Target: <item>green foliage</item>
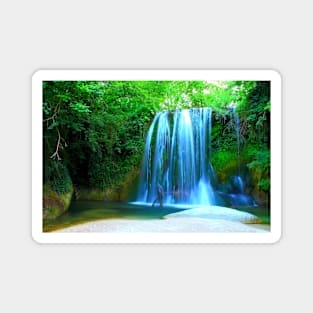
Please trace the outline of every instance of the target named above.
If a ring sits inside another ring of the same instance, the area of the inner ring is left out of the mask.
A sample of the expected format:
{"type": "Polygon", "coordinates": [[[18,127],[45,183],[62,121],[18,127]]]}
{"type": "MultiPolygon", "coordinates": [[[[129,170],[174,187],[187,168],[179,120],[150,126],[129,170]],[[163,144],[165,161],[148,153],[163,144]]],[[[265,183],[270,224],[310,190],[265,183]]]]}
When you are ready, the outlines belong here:
{"type": "Polygon", "coordinates": [[[242,134],[243,136],[249,144],[255,144],[259,143],[269,146],[269,140],[270,132],[269,134],[270,124],[270,83],[266,81],[261,81],[256,83],[253,89],[251,89],[247,97],[246,101],[239,106],[238,111],[243,121],[243,130],[242,134]]]}
{"type": "Polygon", "coordinates": [[[237,154],[236,156],[234,152],[225,150],[223,151],[219,151],[218,153],[214,153],[212,157],[212,164],[215,171],[218,175],[219,180],[224,183],[228,179],[230,175],[234,170],[238,169],[238,165],[237,154]]]}
{"type": "Polygon", "coordinates": [[[46,160],[44,170],[44,179],[46,183],[46,185],[50,187],[51,190],[56,192],[57,194],[61,195],[68,192],[72,189],[72,181],[67,168],[65,164],[62,162],[50,160],[46,160]]]}
{"type": "Polygon", "coordinates": [[[216,99],[226,99],[236,104],[236,111],[239,116],[239,148],[238,146],[235,121],[234,120],[234,111],[232,116],[225,106],[221,106],[219,110],[215,111],[212,129],[212,163],[218,175],[221,180],[225,179],[231,171],[239,170],[238,165],[238,147],[239,151],[240,163],[247,164],[253,178],[255,186],[260,190],[269,193],[270,189],[270,134],[269,130],[270,126],[270,86],[269,82],[263,81],[258,82],[229,82],[225,97],[219,97],[216,99]],[[229,93],[229,88],[233,90],[229,93]]]}
{"type": "Polygon", "coordinates": [[[239,140],[241,157],[255,173],[259,173],[257,184],[264,191],[269,191],[269,178],[270,160],[265,155],[269,149],[270,99],[270,86],[268,82],[241,81],[92,81],[45,81],[43,85],[44,157],[44,182],[50,185],[52,189],[60,193],[69,189],[71,184],[103,190],[119,184],[125,177],[127,173],[139,167],[144,149],[144,139],[154,115],[161,110],[173,110],[181,108],[208,107],[213,108],[212,123],[212,163],[217,173],[226,173],[230,167],[236,167],[238,152],[234,116],[230,118],[231,108],[236,108],[240,118],[239,140]]]}
{"type": "Polygon", "coordinates": [[[75,111],[79,113],[89,113],[90,111],[88,106],[80,102],[77,103],[71,104],[70,103],[70,108],[75,111]]]}
{"type": "MultiPolygon", "coordinates": [[[[65,81],[50,81],[43,83],[43,108],[45,153],[45,169],[46,173],[61,165],[68,168],[74,184],[86,186],[103,188],[116,183],[129,171],[134,167],[138,167],[143,151],[145,134],[154,115],[160,108],[160,103],[164,100],[165,92],[165,85],[161,82],[147,82],[143,81],[131,82],[111,81],[107,82],[65,81]]],[[[45,181],[54,184],[64,176],[54,177],[45,174],[45,181]]]]}
{"type": "Polygon", "coordinates": [[[248,168],[254,172],[257,180],[257,184],[258,186],[262,191],[269,192],[270,188],[270,150],[266,148],[264,148],[264,149],[256,151],[256,152],[253,156],[253,160],[249,163],[247,164],[248,168]]]}

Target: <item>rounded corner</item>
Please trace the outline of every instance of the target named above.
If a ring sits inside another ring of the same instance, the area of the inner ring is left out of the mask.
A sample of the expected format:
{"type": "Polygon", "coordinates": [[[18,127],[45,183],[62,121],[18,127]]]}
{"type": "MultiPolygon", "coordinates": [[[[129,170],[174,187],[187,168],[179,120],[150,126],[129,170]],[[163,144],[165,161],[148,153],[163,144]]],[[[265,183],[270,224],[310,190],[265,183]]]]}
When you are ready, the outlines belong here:
{"type": "Polygon", "coordinates": [[[278,244],[282,239],[282,232],[277,233],[273,234],[272,238],[270,242],[272,244],[278,244]]]}
{"type": "Polygon", "coordinates": [[[38,234],[35,233],[33,231],[31,234],[31,238],[34,243],[42,245],[40,244],[44,244],[43,243],[40,239],[40,235],[39,237],[38,234]]]}
{"type": "Polygon", "coordinates": [[[41,79],[42,73],[43,75],[44,70],[40,69],[38,69],[34,71],[31,76],[33,82],[37,80],[37,79],[41,79]]]}
{"type": "Polygon", "coordinates": [[[271,76],[271,78],[276,80],[280,82],[282,82],[282,74],[279,70],[275,69],[271,69],[270,71],[269,69],[271,76]]]}

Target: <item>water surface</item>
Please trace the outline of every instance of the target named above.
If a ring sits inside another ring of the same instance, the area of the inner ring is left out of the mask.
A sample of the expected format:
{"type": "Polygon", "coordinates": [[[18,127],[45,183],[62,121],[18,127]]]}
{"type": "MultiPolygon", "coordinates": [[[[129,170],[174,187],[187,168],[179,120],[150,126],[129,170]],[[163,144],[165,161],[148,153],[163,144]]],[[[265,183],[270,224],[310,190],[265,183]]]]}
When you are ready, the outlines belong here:
{"type": "Polygon", "coordinates": [[[159,219],[168,214],[183,210],[183,208],[173,207],[166,207],[160,208],[158,204],[154,207],[150,206],[119,202],[89,201],[73,201],[68,211],[56,219],[48,221],[44,221],[43,226],[43,231],[46,232],[55,230],[90,221],[105,219],[121,218],[126,219],[159,219]]]}

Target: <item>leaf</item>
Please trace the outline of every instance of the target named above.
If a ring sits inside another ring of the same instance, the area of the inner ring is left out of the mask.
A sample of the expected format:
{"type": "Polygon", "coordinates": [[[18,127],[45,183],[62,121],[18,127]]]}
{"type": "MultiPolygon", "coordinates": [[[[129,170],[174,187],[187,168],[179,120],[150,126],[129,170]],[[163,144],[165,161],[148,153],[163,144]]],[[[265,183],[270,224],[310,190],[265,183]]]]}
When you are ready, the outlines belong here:
{"type": "Polygon", "coordinates": [[[80,102],[77,103],[69,105],[71,109],[77,112],[82,113],[88,113],[92,111],[90,111],[88,106],[80,102]]]}
{"type": "Polygon", "coordinates": [[[53,122],[55,123],[50,124],[48,128],[46,129],[50,130],[58,126],[60,124],[57,122],[53,122]]]}

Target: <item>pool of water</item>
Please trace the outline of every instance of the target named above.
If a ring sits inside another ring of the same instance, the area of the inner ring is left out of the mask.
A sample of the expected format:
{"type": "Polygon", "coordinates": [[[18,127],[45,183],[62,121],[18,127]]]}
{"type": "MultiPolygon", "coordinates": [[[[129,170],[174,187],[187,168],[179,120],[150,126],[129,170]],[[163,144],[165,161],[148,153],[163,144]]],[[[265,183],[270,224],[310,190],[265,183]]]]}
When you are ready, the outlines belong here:
{"type": "MultiPolygon", "coordinates": [[[[161,208],[158,205],[154,206],[145,204],[135,203],[109,202],[99,201],[73,201],[68,211],[55,220],[43,221],[43,231],[47,232],[56,230],[90,221],[94,221],[104,219],[122,218],[123,219],[159,219],[168,214],[192,208],[189,206],[165,206],[161,208]]],[[[235,209],[251,213],[259,217],[264,224],[270,224],[270,214],[268,208],[256,207],[233,207],[235,209]]]]}
{"type": "Polygon", "coordinates": [[[245,207],[233,206],[234,209],[246,212],[253,214],[256,216],[260,218],[262,224],[270,224],[270,209],[267,207],[256,206],[250,207],[245,207]]]}
{"type": "Polygon", "coordinates": [[[43,231],[47,232],[90,221],[105,219],[121,218],[126,219],[159,219],[168,214],[177,212],[182,210],[185,208],[171,207],[165,207],[161,208],[157,205],[153,207],[151,206],[128,203],[96,201],[73,201],[70,206],[69,210],[58,218],[54,220],[44,221],[43,224],[43,231]]]}

